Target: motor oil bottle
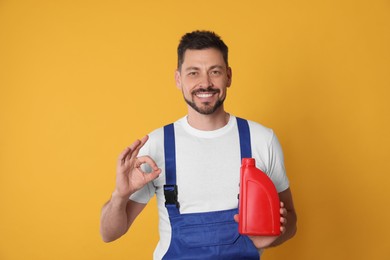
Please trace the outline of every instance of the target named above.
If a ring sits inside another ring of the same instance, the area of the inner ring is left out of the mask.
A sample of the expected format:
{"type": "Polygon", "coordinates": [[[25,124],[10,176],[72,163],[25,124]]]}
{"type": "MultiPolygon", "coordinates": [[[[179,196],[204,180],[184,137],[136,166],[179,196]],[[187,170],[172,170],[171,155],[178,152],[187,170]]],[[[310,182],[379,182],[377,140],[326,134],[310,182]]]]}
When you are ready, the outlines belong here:
{"type": "Polygon", "coordinates": [[[271,179],[263,172],[255,166],[255,158],[243,158],[241,167],[240,176],[239,212],[239,233],[244,235],[265,236],[275,236],[280,235],[280,203],[277,191],[271,179]]]}

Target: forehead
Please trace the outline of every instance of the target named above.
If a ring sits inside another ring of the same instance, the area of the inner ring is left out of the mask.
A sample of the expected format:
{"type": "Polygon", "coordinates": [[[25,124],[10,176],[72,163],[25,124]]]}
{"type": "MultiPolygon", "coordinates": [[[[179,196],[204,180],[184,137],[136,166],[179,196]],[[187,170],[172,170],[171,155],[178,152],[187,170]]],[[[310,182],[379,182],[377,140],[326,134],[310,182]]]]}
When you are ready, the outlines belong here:
{"type": "Polygon", "coordinates": [[[184,54],[184,60],[182,66],[182,67],[187,68],[185,67],[210,66],[221,66],[226,67],[225,61],[224,61],[223,57],[222,52],[214,48],[207,48],[209,49],[195,50],[191,49],[187,49],[184,54]]]}

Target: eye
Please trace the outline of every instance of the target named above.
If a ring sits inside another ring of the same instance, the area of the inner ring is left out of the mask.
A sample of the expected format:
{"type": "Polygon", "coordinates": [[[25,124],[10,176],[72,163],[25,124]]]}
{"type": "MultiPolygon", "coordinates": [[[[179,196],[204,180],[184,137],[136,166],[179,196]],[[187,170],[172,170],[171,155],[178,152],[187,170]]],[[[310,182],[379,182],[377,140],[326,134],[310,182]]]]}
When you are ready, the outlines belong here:
{"type": "Polygon", "coordinates": [[[187,75],[189,76],[193,76],[191,77],[198,75],[198,72],[194,71],[190,71],[187,75]]]}
{"type": "Polygon", "coordinates": [[[219,70],[212,70],[210,74],[213,75],[221,75],[221,71],[219,70]]]}

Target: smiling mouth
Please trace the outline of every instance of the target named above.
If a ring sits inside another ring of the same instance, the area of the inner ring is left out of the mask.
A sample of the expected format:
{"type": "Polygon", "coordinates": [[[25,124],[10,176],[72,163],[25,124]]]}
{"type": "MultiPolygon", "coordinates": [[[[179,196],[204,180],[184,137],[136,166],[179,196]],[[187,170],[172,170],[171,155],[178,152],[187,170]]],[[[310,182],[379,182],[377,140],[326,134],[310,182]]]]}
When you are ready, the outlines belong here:
{"type": "Polygon", "coordinates": [[[206,93],[202,92],[200,93],[196,93],[195,95],[200,98],[207,98],[212,96],[216,93],[206,93]]]}
{"type": "Polygon", "coordinates": [[[209,87],[210,88],[204,89],[199,89],[193,92],[193,96],[194,95],[199,98],[209,98],[213,96],[214,95],[219,93],[219,90],[217,89],[213,89],[209,87]]]}

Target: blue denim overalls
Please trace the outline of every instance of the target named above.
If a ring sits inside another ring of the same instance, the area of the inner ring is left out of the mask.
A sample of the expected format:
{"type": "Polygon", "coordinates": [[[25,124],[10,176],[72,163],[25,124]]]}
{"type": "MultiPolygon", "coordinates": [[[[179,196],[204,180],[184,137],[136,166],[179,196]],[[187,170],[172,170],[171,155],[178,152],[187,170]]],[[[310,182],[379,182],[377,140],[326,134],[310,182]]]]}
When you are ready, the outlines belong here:
{"type": "MultiPolygon", "coordinates": [[[[176,166],[174,125],[171,124],[164,127],[164,145],[165,159],[166,185],[164,185],[165,203],[169,216],[172,232],[170,245],[163,259],[193,259],[212,260],[221,259],[225,260],[229,259],[236,260],[240,259],[257,260],[260,258],[259,253],[249,238],[238,233],[238,225],[234,220],[233,216],[238,213],[238,209],[226,210],[202,213],[195,213],[181,214],[179,209],[180,207],[178,200],[178,189],[176,183],[176,166]]],[[[251,150],[249,126],[247,121],[237,117],[240,142],[241,158],[251,158],[251,150]]]]}

